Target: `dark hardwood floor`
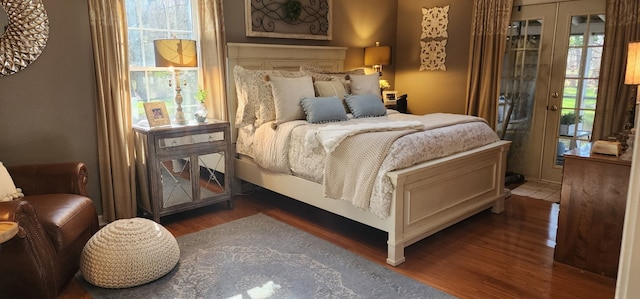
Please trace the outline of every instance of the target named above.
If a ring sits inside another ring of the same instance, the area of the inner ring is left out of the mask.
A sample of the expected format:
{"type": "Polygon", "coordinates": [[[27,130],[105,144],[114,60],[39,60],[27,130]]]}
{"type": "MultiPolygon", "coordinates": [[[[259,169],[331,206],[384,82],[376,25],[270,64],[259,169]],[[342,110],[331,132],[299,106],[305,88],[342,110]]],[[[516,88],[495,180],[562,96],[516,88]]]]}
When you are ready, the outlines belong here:
{"type": "MultiPolygon", "coordinates": [[[[257,213],[262,213],[301,229],[345,248],[379,264],[460,298],[614,298],[615,280],[553,261],[558,205],[550,202],[512,195],[506,202],[506,212],[496,215],[487,210],[410,246],[405,250],[406,262],[395,268],[386,264],[386,233],[379,231],[264,190],[259,190],[249,194],[235,197],[235,207],[231,210],[226,210],[226,203],[161,218],[162,224],[177,237],[257,213]]],[[[59,298],[91,298],[74,278],[67,286],[59,298]]]]}

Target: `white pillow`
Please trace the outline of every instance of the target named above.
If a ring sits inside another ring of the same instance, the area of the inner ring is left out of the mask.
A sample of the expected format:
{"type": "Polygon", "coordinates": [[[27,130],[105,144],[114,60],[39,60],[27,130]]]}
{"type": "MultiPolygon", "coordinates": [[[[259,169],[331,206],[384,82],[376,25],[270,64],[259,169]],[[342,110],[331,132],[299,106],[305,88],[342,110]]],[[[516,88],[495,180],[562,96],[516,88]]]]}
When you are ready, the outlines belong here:
{"type": "Polygon", "coordinates": [[[276,126],[285,122],[296,120],[301,120],[305,119],[305,114],[300,103],[301,100],[305,98],[311,98],[315,96],[312,78],[308,75],[303,77],[296,78],[274,77],[270,77],[270,82],[272,89],[276,112],[275,123],[276,126]]]}
{"type": "Polygon", "coordinates": [[[24,196],[21,189],[16,187],[5,166],[0,161],[0,201],[10,201],[24,196]]]}
{"type": "Polygon", "coordinates": [[[343,83],[340,81],[315,81],[314,86],[318,97],[330,97],[335,96],[339,98],[339,99],[343,99],[346,94],[347,93],[343,83]]]}
{"type": "Polygon", "coordinates": [[[315,81],[314,86],[316,93],[317,97],[330,97],[334,96],[339,98],[341,101],[345,110],[345,112],[349,112],[348,107],[344,101],[347,92],[344,85],[342,81],[315,81]]]}
{"type": "Polygon", "coordinates": [[[350,75],[351,87],[351,94],[358,95],[376,95],[380,97],[381,92],[379,84],[379,74],[377,73],[367,75],[350,75]]]}

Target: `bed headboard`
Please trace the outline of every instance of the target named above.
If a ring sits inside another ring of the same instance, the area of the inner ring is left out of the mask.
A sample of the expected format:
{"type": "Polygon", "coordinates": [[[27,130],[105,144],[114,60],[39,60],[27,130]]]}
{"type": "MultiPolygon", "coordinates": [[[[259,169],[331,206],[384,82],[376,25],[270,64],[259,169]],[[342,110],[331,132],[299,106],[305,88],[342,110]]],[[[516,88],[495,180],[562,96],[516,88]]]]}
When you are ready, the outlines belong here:
{"type": "MultiPolygon", "coordinates": [[[[347,48],[343,47],[313,46],[287,45],[263,44],[241,43],[227,43],[227,53],[228,57],[227,68],[227,108],[228,118],[233,127],[235,120],[237,101],[233,70],[236,64],[248,69],[281,70],[289,70],[298,71],[301,65],[309,65],[329,71],[342,71],[347,48]]],[[[232,139],[235,143],[236,135],[236,130],[232,130],[232,139]]]]}

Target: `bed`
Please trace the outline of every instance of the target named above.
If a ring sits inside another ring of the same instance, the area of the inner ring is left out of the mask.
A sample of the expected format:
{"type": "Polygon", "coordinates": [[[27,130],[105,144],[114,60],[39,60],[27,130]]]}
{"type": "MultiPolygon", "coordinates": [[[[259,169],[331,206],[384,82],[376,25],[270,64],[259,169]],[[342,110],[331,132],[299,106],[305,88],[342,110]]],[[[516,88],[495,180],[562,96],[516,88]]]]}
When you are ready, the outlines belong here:
{"type": "MultiPolygon", "coordinates": [[[[235,178],[254,184],[388,233],[388,252],[387,263],[395,266],[405,262],[404,248],[451,225],[489,208],[495,213],[501,213],[504,209],[506,156],[510,143],[496,139],[481,145],[426,160],[412,165],[377,175],[373,188],[379,188],[383,181],[391,186],[381,198],[388,198],[388,204],[383,207],[384,215],[356,206],[351,201],[330,199],[323,196],[327,191],[322,180],[318,180],[318,174],[288,171],[281,172],[266,168],[249,153],[245,135],[268,130],[264,126],[270,126],[271,130],[297,132],[299,138],[310,140],[309,136],[317,136],[332,123],[306,126],[303,121],[281,122],[276,124],[265,122],[257,126],[248,126],[238,119],[244,117],[240,110],[244,111],[247,104],[242,101],[247,95],[237,93],[235,76],[240,76],[236,69],[255,70],[265,70],[264,74],[278,76],[301,70],[302,65],[330,74],[342,72],[347,49],[342,47],[275,45],[236,43],[228,43],[228,79],[227,86],[229,119],[232,124],[239,123],[231,135],[236,145],[235,166],[235,178]]],[[[390,110],[383,117],[388,118],[402,130],[415,130],[411,127],[424,120],[417,116],[405,116],[390,110]]],[[[419,134],[414,131],[394,138],[390,150],[401,140],[419,134]]],[[[364,127],[368,130],[375,125],[356,124],[352,127],[364,127]]],[[[448,118],[448,115],[432,115],[424,118],[448,118]]],[[[472,123],[475,127],[478,123],[465,117],[463,123],[472,123]]],[[[458,134],[465,135],[464,130],[458,129],[458,134]]],[[[319,175],[324,179],[328,176],[323,173],[319,175]]],[[[253,116],[260,111],[251,111],[253,116]]],[[[435,130],[445,129],[436,126],[435,130]]]]}

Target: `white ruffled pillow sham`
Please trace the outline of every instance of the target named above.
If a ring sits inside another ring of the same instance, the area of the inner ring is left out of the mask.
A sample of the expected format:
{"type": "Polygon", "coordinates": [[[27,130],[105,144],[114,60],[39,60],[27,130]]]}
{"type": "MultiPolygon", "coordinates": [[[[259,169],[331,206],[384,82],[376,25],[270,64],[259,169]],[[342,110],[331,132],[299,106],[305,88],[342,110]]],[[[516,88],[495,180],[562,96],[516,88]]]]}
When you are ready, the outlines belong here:
{"type": "Polygon", "coordinates": [[[253,70],[247,69],[241,66],[234,66],[234,79],[236,86],[236,90],[238,107],[237,107],[235,124],[239,127],[243,127],[252,124],[256,127],[276,119],[276,109],[271,87],[268,81],[269,77],[277,77],[294,78],[303,77],[304,73],[296,71],[276,70],[253,70]]]}

